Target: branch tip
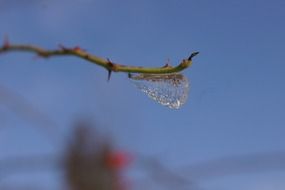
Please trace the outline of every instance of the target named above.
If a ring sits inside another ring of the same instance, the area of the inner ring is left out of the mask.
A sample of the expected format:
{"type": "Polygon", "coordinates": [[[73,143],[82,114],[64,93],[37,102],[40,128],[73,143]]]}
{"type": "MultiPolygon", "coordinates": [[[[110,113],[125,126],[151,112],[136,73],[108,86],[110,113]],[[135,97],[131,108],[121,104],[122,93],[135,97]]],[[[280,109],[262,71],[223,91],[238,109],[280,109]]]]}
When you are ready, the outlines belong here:
{"type": "Polygon", "coordinates": [[[200,53],[198,52],[194,52],[189,56],[188,60],[191,61],[193,57],[194,57],[200,53]]]}

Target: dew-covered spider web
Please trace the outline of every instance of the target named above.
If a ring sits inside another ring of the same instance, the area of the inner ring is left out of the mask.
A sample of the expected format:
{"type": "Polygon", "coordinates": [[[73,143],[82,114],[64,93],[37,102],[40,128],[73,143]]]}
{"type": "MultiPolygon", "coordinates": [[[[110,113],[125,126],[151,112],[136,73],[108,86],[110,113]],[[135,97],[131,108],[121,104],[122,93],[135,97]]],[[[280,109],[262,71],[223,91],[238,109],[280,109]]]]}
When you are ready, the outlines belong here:
{"type": "Polygon", "coordinates": [[[177,73],[170,74],[130,74],[129,77],[133,84],[139,89],[146,94],[151,98],[157,102],[163,105],[173,109],[179,109],[187,100],[190,86],[188,80],[184,75],[177,73]]]}

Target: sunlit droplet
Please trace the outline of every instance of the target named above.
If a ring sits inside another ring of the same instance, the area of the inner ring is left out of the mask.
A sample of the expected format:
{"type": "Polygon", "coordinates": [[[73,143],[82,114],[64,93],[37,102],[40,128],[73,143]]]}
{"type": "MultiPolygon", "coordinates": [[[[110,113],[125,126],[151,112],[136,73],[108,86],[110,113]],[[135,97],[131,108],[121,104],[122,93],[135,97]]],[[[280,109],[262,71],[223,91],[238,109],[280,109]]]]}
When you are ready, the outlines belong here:
{"type": "Polygon", "coordinates": [[[157,102],[163,105],[173,109],[179,109],[187,100],[190,86],[188,80],[184,75],[177,73],[173,73],[171,74],[133,74],[129,75],[130,80],[134,83],[136,87],[146,94],[151,98],[157,102]]]}

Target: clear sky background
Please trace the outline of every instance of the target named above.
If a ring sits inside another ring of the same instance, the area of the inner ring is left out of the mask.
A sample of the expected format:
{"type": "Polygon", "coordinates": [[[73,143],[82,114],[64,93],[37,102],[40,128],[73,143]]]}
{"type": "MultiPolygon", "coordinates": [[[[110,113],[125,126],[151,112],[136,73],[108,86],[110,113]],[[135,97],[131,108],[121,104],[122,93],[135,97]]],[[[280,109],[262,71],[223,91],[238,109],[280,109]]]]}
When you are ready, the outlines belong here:
{"type": "MultiPolygon", "coordinates": [[[[36,122],[32,119],[28,120],[7,106],[10,95],[6,96],[2,94],[0,101],[0,159],[23,155],[57,153],[62,145],[59,141],[50,140],[55,132],[62,141],[70,132],[70,125],[79,118],[87,118],[93,120],[103,132],[111,134],[120,148],[157,159],[174,170],[193,164],[225,157],[261,153],[284,152],[285,146],[285,66],[284,62],[285,58],[285,2],[281,0],[242,0],[236,1],[216,0],[181,0],[177,1],[129,0],[0,0],[0,37],[7,35],[12,43],[22,43],[35,44],[48,48],[57,48],[59,43],[70,47],[78,45],[96,55],[129,65],[151,66],[155,67],[164,65],[168,58],[174,66],[194,51],[200,51],[200,55],[195,57],[193,66],[183,72],[192,82],[188,101],[180,110],[172,110],[156,103],[135,88],[124,73],[113,74],[110,82],[107,82],[107,71],[101,68],[74,57],[40,59],[31,54],[11,53],[0,56],[0,87],[15,93],[41,112],[42,120],[36,122]],[[52,127],[45,127],[47,118],[53,122],[52,127]]],[[[245,173],[207,180],[199,182],[199,186],[205,189],[283,190],[285,186],[285,170],[249,174],[245,173]]],[[[45,183],[38,183],[47,188],[51,186],[55,188],[57,179],[56,174],[48,174],[37,178],[32,178],[24,175],[7,178],[0,183],[6,185],[16,180],[19,184],[40,181],[50,181],[45,183]]]]}

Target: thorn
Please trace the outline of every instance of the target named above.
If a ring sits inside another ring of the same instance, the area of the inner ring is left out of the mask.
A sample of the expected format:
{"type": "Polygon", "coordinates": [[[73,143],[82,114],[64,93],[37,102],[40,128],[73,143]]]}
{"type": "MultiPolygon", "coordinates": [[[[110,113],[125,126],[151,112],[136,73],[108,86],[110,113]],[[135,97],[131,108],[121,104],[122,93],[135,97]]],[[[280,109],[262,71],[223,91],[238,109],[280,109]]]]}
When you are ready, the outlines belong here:
{"type": "Polygon", "coordinates": [[[109,82],[111,77],[112,71],[110,70],[108,70],[108,76],[107,81],[109,82]]]}
{"type": "Polygon", "coordinates": [[[111,68],[115,65],[109,60],[111,59],[107,58],[107,63],[109,67],[107,70],[108,70],[108,77],[107,81],[110,81],[111,76],[112,72],[111,68]]]}
{"type": "Polygon", "coordinates": [[[169,65],[167,62],[163,67],[162,65],[162,68],[166,68],[170,66],[169,65]]]}
{"type": "Polygon", "coordinates": [[[113,70],[114,68],[114,63],[109,60],[111,59],[107,58],[107,64],[109,68],[107,69],[109,70],[113,70]]]}
{"type": "Polygon", "coordinates": [[[109,58],[107,58],[108,65],[112,66],[113,64],[109,58]]]}
{"type": "Polygon", "coordinates": [[[188,60],[191,61],[193,57],[199,54],[199,52],[194,52],[189,56],[188,60]]]}
{"type": "Polygon", "coordinates": [[[166,64],[161,68],[169,68],[167,67],[171,68],[172,67],[170,61],[169,57],[166,62],[166,64]]]}

